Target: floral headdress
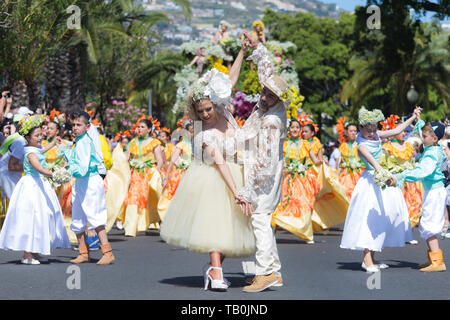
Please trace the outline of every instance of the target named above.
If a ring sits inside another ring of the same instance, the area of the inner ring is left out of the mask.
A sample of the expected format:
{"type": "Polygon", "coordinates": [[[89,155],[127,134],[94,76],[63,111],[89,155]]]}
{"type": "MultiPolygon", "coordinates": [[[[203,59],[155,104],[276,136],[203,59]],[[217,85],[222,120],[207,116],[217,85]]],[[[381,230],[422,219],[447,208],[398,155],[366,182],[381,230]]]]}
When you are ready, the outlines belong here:
{"type": "Polygon", "coordinates": [[[335,127],[339,135],[339,143],[344,143],[342,142],[346,141],[345,132],[345,126],[347,119],[347,118],[340,117],[337,122],[336,126],[335,127]]]}
{"type": "Polygon", "coordinates": [[[253,28],[256,28],[257,25],[260,25],[262,31],[265,27],[264,24],[262,21],[258,20],[259,21],[254,21],[252,25],[253,28]]]}
{"type": "Polygon", "coordinates": [[[48,122],[53,122],[59,125],[61,125],[60,120],[59,122],[59,117],[61,113],[55,109],[52,109],[48,118],[48,122]]]}
{"type": "Polygon", "coordinates": [[[193,124],[193,121],[189,116],[185,115],[177,122],[177,127],[181,129],[182,128],[186,128],[187,125],[192,124],[193,124]]]}
{"type": "Polygon", "coordinates": [[[140,118],[137,121],[132,127],[130,131],[134,133],[139,124],[141,120],[145,120],[146,119],[150,121],[152,123],[153,127],[153,131],[160,131],[160,123],[157,118],[153,118],[153,116],[149,116],[148,119],[143,113],[140,118]]]}
{"type": "Polygon", "coordinates": [[[391,130],[397,127],[396,121],[399,119],[399,116],[395,115],[389,115],[391,116],[384,121],[380,122],[381,126],[382,124],[382,131],[391,130]]]}
{"type": "Polygon", "coordinates": [[[314,123],[313,122],[308,114],[303,115],[305,116],[299,116],[297,119],[297,120],[300,124],[301,127],[306,126],[304,125],[312,124],[314,128],[316,133],[319,131],[318,125],[314,123]]]}
{"type": "Polygon", "coordinates": [[[19,121],[19,128],[20,126],[19,133],[20,135],[25,136],[34,128],[39,127],[41,127],[44,123],[46,119],[44,115],[35,115],[27,117],[19,121]]]}
{"type": "Polygon", "coordinates": [[[231,91],[232,85],[229,76],[214,68],[209,71],[194,83],[191,87],[188,94],[188,100],[186,104],[187,110],[193,118],[197,116],[196,115],[193,109],[193,104],[204,99],[209,99],[214,104],[221,107],[225,107],[231,103],[231,91]]]}
{"type": "Polygon", "coordinates": [[[360,109],[359,114],[359,125],[364,126],[368,124],[376,124],[381,121],[385,120],[385,118],[381,110],[377,109],[375,109],[372,111],[367,110],[364,106],[360,109]]]}
{"type": "Polygon", "coordinates": [[[171,135],[171,130],[169,128],[163,127],[162,129],[161,127],[161,132],[165,132],[169,135],[171,135]]]}
{"type": "Polygon", "coordinates": [[[131,135],[129,131],[127,131],[121,132],[121,131],[117,133],[114,139],[115,142],[117,142],[123,137],[131,138],[131,135]]]}

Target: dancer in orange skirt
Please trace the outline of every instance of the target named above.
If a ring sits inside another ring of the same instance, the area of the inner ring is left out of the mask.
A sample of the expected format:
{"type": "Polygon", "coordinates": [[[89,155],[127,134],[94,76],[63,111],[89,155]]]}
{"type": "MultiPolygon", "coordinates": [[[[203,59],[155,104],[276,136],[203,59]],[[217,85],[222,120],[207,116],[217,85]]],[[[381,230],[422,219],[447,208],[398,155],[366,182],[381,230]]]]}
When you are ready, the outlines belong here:
{"type": "MultiPolygon", "coordinates": [[[[410,143],[405,141],[406,131],[394,136],[392,140],[384,144],[383,147],[384,154],[380,159],[380,165],[394,174],[403,172],[405,170],[410,170],[414,169],[414,148],[410,143]]],[[[402,189],[406,204],[408,209],[412,229],[419,224],[423,194],[423,189],[420,181],[413,183],[405,182],[402,189]]],[[[383,130],[388,130],[397,127],[396,121],[400,118],[396,115],[392,115],[382,123],[383,130]]],[[[416,241],[411,242],[416,244],[416,241]]]]}
{"type": "Polygon", "coordinates": [[[164,218],[171,201],[186,170],[192,162],[192,147],[191,142],[194,131],[193,121],[189,119],[185,119],[182,124],[184,132],[171,155],[166,174],[163,183],[163,190],[162,195],[158,203],[158,214],[163,222],[164,218]]]}
{"type": "Polygon", "coordinates": [[[309,243],[313,243],[313,229],[311,216],[314,208],[315,196],[318,194],[320,187],[314,171],[312,162],[307,160],[311,157],[315,161],[319,161],[312,151],[310,143],[306,140],[300,138],[300,122],[292,119],[289,128],[289,139],[286,140],[283,147],[283,151],[285,162],[285,167],[283,175],[282,190],[282,199],[276,210],[272,216],[272,222],[286,230],[305,240],[309,243]]]}
{"type": "Polygon", "coordinates": [[[336,127],[337,130],[340,136],[339,142],[341,143],[339,147],[340,154],[339,169],[339,182],[345,187],[348,200],[350,201],[352,193],[356,185],[358,180],[364,171],[365,169],[364,163],[359,159],[357,148],[357,144],[355,141],[358,132],[356,124],[344,124],[345,120],[341,118],[336,127]]]}

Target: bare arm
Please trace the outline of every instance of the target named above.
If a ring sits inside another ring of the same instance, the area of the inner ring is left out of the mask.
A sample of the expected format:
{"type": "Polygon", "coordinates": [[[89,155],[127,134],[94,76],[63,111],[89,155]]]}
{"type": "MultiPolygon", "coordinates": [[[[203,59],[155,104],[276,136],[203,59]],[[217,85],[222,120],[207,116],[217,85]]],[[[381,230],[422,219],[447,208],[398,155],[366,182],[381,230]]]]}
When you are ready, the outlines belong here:
{"type": "Polygon", "coordinates": [[[244,42],[240,51],[231,68],[229,74],[230,79],[232,84],[233,89],[238,81],[238,80],[245,52],[247,48],[246,42],[244,39],[244,42]]]}
{"type": "Polygon", "coordinates": [[[372,155],[367,147],[363,146],[359,146],[358,151],[360,157],[364,157],[376,170],[381,170],[382,168],[375,158],[372,155]]]}
{"type": "Polygon", "coordinates": [[[8,164],[8,170],[11,171],[18,172],[22,172],[23,170],[23,165],[19,163],[20,160],[11,155],[8,164]]]}
{"type": "Polygon", "coordinates": [[[166,162],[164,153],[163,153],[160,145],[157,146],[153,149],[157,163],[156,169],[161,173],[161,170],[165,163],[166,162]]]}
{"type": "Polygon", "coordinates": [[[170,173],[175,165],[176,160],[177,160],[181,153],[181,151],[179,148],[175,148],[175,149],[172,154],[168,168],[166,172],[166,175],[163,181],[163,191],[167,185],[170,175],[170,173]]]}
{"type": "Polygon", "coordinates": [[[51,149],[57,145],[59,145],[62,141],[62,139],[58,136],[50,143],[48,143],[44,148],[43,146],[42,152],[44,153],[51,149]]]}
{"type": "Polygon", "coordinates": [[[317,157],[314,153],[312,149],[310,149],[309,152],[310,157],[313,163],[317,166],[321,165],[323,160],[320,160],[320,157],[317,157]]]}
{"type": "Polygon", "coordinates": [[[195,56],[191,62],[190,62],[188,66],[192,66],[198,59],[198,56],[195,56]]]}
{"type": "Polygon", "coordinates": [[[406,130],[406,128],[412,124],[414,120],[419,119],[420,117],[421,109],[420,107],[416,107],[414,111],[414,115],[404,122],[400,124],[395,128],[391,130],[383,131],[378,130],[377,133],[380,138],[381,139],[385,138],[389,138],[399,134],[406,130]]]}
{"type": "Polygon", "coordinates": [[[43,168],[39,161],[37,156],[35,154],[31,153],[27,155],[28,160],[35,170],[44,175],[50,177],[52,177],[52,172],[43,168]]]}

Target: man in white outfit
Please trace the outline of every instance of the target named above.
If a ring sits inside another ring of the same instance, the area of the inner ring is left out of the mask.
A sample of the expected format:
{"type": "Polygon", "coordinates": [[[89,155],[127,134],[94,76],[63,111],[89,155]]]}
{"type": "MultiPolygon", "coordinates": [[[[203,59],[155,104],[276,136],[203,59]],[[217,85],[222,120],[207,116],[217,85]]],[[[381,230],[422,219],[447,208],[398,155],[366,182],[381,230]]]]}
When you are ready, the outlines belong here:
{"type": "Polygon", "coordinates": [[[257,50],[248,58],[258,65],[258,75],[263,88],[260,100],[239,133],[238,140],[242,148],[245,142],[244,163],[245,187],[238,192],[242,198],[251,203],[254,209],[251,219],[254,230],[257,250],[256,255],[256,267],[255,276],[251,281],[251,285],[244,287],[243,292],[260,292],[272,286],[282,286],[281,267],[278,255],[275,236],[271,224],[271,217],[281,199],[283,168],[283,145],[286,134],[286,129],[287,120],[285,107],[281,98],[283,93],[288,89],[288,84],[280,77],[275,74],[275,70],[267,54],[267,50],[263,45],[252,42],[253,48],[257,50]]]}

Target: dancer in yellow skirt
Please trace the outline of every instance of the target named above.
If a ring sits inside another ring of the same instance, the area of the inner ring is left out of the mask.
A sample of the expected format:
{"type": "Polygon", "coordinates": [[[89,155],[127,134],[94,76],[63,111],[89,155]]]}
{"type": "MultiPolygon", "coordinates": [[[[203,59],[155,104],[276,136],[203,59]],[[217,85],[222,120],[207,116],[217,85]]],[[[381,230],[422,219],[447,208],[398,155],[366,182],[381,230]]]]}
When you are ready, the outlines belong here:
{"type": "Polygon", "coordinates": [[[313,243],[313,239],[312,214],[316,196],[320,190],[320,186],[313,168],[313,163],[309,160],[309,156],[316,161],[318,160],[312,151],[310,143],[304,139],[300,139],[300,122],[297,120],[292,120],[289,127],[289,138],[284,142],[283,151],[285,162],[285,167],[283,175],[282,190],[282,199],[276,210],[272,216],[272,222],[286,230],[305,240],[309,243],[313,243]]]}
{"type": "Polygon", "coordinates": [[[348,201],[345,193],[345,189],[339,182],[339,178],[337,172],[328,166],[323,157],[322,143],[315,135],[319,128],[311,123],[307,123],[302,126],[302,133],[303,139],[307,140],[311,146],[311,153],[315,156],[308,159],[319,184],[319,191],[315,196],[314,209],[312,213],[313,232],[328,231],[329,229],[345,222],[346,214],[348,207],[348,201]]]}
{"type": "Polygon", "coordinates": [[[169,159],[170,160],[163,183],[163,192],[158,204],[158,213],[162,221],[163,221],[171,201],[185,172],[190,165],[192,160],[192,146],[191,141],[194,133],[193,120],[187,119],[182,124],[185,134],[181,136],[179,141],[169,159]]]}
{"type": "Polygon", "coordinates": [[[364,163],[359,159],[357,148],[357,143],[355,142],[358,131],[357,130],[357,125],[351,123],[349,124],[345,124],[345,119],[340,118],[336,127],[337,130],[340,136],[339,141],[341,143],[339,147],[340,156],[339,167],[339,182],[345,187],[348,200],[350,201],[352,193],[356,185],[358,180],[364,171],[365,169],[364,163]]]}
{"type": "MultiPolygon", "coordinates": [[[[145,232],[152,223],[159,223],[160,219],[157,212],[157,205],[161,192],[162,187],[161,170],[165,164],[165,157],[161,147],[161,142],[157,139],[149,137],[153,127],[153,125],[151,121],[141,117],[137,129],[137,137],[132,140],[128,145],[127,156],[131,170],[130,180],[127,195],[124,201],[121,220],[125,231],[125,236],[136,236],[136,232],[145,232]]],[[[115,189],[115,184],[108,189],[108,193],[115,189]]],[[[111,218],[115,220],[114,215],[113,213],[111,218]]]]}
{"type": "MultiPolygon", "coordinates": [[[[380,165],[394,174],[401,173],[406,170],[410,170],[414,169],[414,148],[410,143],[405,141],[406,131],[394,136],[392,140],[384,144],[383,147],[384,154],[380,159],[380,165]]],[[[421,212],[423,193],[423,188],[420,181],[412,183],[405,182],[402,189],[409,215],[412,228],[416,227],[419,223],[421,212]]],[[[383,130],[393,129],[397,127],[396,121],[400,118],[396,115],[392,115],[382,123],[383,130]]]]}
{"type": "Polygon", "coordinates": [[[116,221],[116,226],[119,230],[123,230],[123,221],[120,219],[124,218],[124,202],[126,197],[127,197],[130,180],[131,172],[127,157],[127,148],[132,136],[127,130],[123,132],[118,132],[114,140],[117,144],[112,153],[112,162],[113,164],[110,170],[109,169],[105,180],[105,184],[107,215],[107,220],[106,231],[109,232],[116,221]]]}
{"type": "MultiPolygon", "coordinates": [[[[73,244],[77,244],[77,239],[75,233],[70,228],[72,221],[72,204],[71,200],[72,196],[72,187],[75,181],[74,177],[70,182],[60,186],[55,190],[60,204],[64,219],[65,226],[69,240],[73,244]]],[[[55,140],[60,134],[61,129],[61,125],[59,121],[60,112],[52,109],[48,118],[46,133],[47,139],[41,142],[43,147],[55,140]]],[[[72,145],[72,141],[62,140],[60,146],[56,146],[51,148],[44,153],[44,155],[48,169],[50,170],[60,162],[62,161],[63,155],[61,152],[61,148],[68,148],[72,145]]]]}

